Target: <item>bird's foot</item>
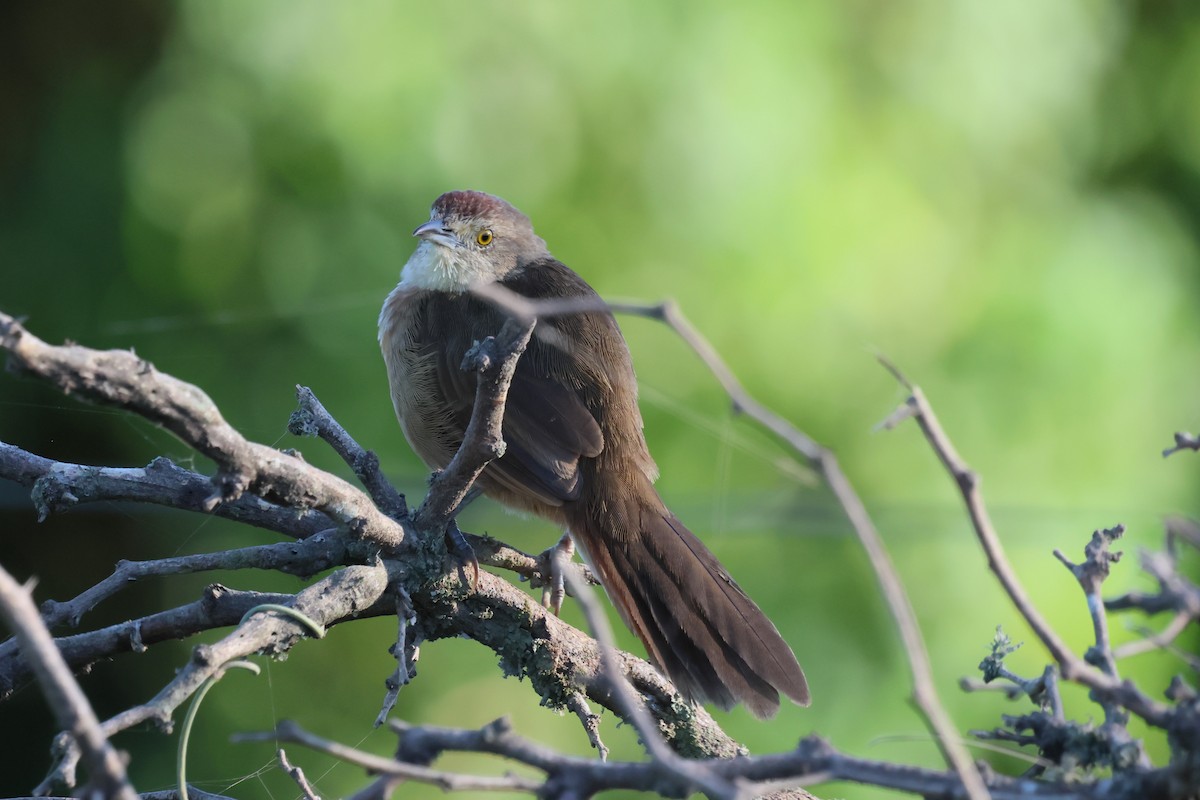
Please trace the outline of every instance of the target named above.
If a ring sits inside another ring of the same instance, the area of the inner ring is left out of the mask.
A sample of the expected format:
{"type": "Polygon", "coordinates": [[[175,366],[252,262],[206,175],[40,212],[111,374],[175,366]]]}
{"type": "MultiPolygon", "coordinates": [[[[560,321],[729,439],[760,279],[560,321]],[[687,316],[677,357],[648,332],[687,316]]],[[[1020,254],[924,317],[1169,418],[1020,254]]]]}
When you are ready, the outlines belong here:
{"type": "Polygon", "coordinates": [[[458,567],[464,571],[464,579],[468,584],[472,592],[477,588],[479,577],[479,562],[473,549],[461,532],[455,520],[452,519],[447,525],[445,531],[445,540],[448,554],[457,559],[458,567]]]}
{"type": "Polygon", "coordinates": [[[566,592],[564,571],[569,568],[575,550],[573,541],[569,533],[564,533],[559,541],[538,556],[542,571],[547,578],[543,587],[542,602],[543,607],[552,610],[556,616],[560,615],[561,608],[566,592]]]}

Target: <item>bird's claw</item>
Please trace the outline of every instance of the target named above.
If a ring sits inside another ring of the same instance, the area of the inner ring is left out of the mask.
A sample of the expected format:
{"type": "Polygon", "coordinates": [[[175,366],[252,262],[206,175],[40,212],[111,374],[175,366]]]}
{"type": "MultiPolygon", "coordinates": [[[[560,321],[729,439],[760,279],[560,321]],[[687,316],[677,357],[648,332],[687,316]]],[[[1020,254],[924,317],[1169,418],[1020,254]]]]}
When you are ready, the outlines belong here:
{"type": "Polygon", "coordinates": [[[464,537],[455,520],[451,520],[447,525],[445,531],[445,537],[447,552],[457,560],[459,567],[463,569],[465,573],[464,578],[473,592],[477,589],[479,578],[479,561],[473,549],[464,537]]]}
{"type": "Polygon", "coordinates": [[[553,612],[556,616],[560,615],[562,604],[566,594],[565,577],[564,570],[569,569],[569,565],[574,553],[574,543],[569,533],[564,533],[558,542],[540,554],[539,560],[542,564],[542,571],[546,578],[542,595],[542,605],[553,612]]]}

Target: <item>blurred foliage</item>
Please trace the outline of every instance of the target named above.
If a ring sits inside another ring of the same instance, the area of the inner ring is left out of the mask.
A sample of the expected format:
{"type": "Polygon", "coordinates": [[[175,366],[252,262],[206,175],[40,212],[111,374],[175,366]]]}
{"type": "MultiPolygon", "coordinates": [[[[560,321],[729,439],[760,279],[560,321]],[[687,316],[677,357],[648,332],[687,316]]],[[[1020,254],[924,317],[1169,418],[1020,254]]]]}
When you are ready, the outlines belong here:
{"type": "MultiPolygon", "coordinates": [[[[610,297],[676,298],[758,397],[834,448],[880,523],[925,627],[941,688],[961,729],[989,727],[1007,707],[1000,698],[958,695],[953,681],[974,669],[999,623],[1017,639],[1030,638],[988,575],[948,481],[914,429],[871,434],[902,395],[872,356],[885,351],[925,388],[962,452],[980,472],[1015,565],[1044,611],[1082,649],[1090,629],[1078,588],[1048,553],[1055,546],[1077,557],[1092,528],[1127,523],[1127,550],[1159,546],[1161,513],[1200,513],[1195,457],[1158,458],[1173,430],[1196,426],[1200,388],[1200,18],[1186,1],[758,3],[353,3],[122,0],[101,4],[22,1],[0,8],[0,305],[45,338],[135,349],[164,370],[201,385],[248,437],[303,449],[308,460],[347,473],[320,445],[285,436],[293,384],[308,384],[409,493],[419,497],[424,474],[394,425],[374,336],[376,311],[412,248],[408,234],[442,190],[478,187],[504,196],[528,213],[555,253],[610,297]]],[[[936,765],[936,750],[907,703],[907,670],[863,557],[822,490],[762,433],[728,415],[726,398],[681,344],[659,326],[633,319],[624,324],[644,388],[646,426],[667,501],[707,539],[794,644],[813,686],[815,705],[762,724],[735,710],[727,728],[756,751],[781,750],[814,729],[854,754],[936,765]]],[[[344,627],[257,679],[237,674],[211,694],[193,739],[192,772],[208,788],[250,798],[292,792],[266,746],[228,745],[227,735],[293,716],[324,734],[387,752],[389,736],[369,730],[389,668],[390,625],[378,622],[344,627]]],[[[2,561],[21,576],[38,575],[40,597],[70,595],[102,576],[118,557],[146,558],[271,540],[265,535],[183,515],[112,506],[35,525],[25,493],[2,484],[2,561]]],[[[427,644],[420,679],[402,694],[397,713],[437,724],[476,725],[508,712],[523,733],[586,753],[576,722],[538,707],[528,687],[501,680],[489,652],[464,641],[427,644]]],[[[6,378],[0,391],[0,438],[48,456],[91,463],[140,464],[161,453],[192,464],[185,447],[139,420],[65,400],[37,383],[6,378]]],[[[35,691],[0,707],[5,767],[0,792],[25,792],[41,775],[52,726],[35,691]]],[[[84,683],[104,713],[145,698],[170,677],[190,644],[100,666],[84,683]]],[[[210,579],[241,587],[297,587],[290,579],[238,574],[156,583],[95,613],[94,624],[189,600],[210,579]]],[[[169,784],[173,743],[150,730],[123,735],[141,790],[169,784]]],[[[481,501],[464,522],[537,550],[554,540],[549,526],[501,514],[481,501]]],[[[358,771],[296,751],[293,755],[329,797],[360,785],[358,771]]],[[[1126,666],[1154,694],[1181,663],[1161,653],[1126,666]]],[[[638,754],[633,737],[608,721],[604,734],[619,758],[638,754]]],[[[1046,657],[1030,642],[1010,664],[1037,673],[1046,657]]],[[[1109,582],[1114,590],[1144,583],[1130,559],[1109,582]]],[[[825,796],[881,797],[858,786],[831,786],[825,796]]],[[[1075,714],[1094,714],[1081,693],[1069,698],[1075,714]]],[[[426,797],[428,789],[405,786],[397,797],[426,797]]]]}

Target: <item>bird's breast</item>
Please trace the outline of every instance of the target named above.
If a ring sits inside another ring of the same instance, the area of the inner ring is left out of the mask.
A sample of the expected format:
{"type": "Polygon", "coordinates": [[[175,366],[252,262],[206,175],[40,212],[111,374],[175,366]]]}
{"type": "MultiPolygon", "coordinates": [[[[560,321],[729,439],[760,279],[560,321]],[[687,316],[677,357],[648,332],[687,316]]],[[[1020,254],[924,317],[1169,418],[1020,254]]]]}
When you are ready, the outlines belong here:
{"type": "Polygon", "coordinates": [[[392,401],[397,418],[411,447],[428,466],[435,469],[445,469],[457,448],[459,433],[449,415],[445,402],[440,402],[437,374],[437,352],[430,348],[423,330],[423,307],[429,291],[400,283],[386,298],[379,319],[379,341],[388,376],[392,401]]]}

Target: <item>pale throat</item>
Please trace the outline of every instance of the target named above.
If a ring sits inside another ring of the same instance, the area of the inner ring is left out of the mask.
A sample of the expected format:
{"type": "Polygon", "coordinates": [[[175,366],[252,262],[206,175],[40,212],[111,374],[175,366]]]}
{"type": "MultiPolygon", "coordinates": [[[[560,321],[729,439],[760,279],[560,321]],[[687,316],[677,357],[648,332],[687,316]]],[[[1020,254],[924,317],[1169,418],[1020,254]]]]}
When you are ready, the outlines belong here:
{"type": "Polygon", "coordinates": [[[399,287],[416,289],[462,293],[474,286],[494,280],[494,274],[483,259],[472,258],[468,255],[430,241],[422,241],[403,267],[399,287]]]}

